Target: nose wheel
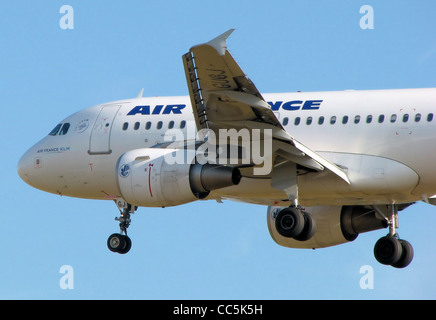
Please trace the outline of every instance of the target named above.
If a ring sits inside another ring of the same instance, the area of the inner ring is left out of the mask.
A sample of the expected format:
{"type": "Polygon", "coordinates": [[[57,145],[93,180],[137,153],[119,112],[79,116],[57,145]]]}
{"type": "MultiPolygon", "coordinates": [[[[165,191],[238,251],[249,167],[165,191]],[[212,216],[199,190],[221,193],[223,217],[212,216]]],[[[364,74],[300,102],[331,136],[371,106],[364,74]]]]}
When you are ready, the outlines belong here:
{"type": "Polygon", "coordinates": [[[127,235],[127,229],[130,225],[131,221],[130,216],[138,208],[126,203],[124,200],[117,199],[116,203],[121,213],[120,217],[116,217],[115,220],[119,221],[120,233],[115,233],[109,236],[107,243],[108,249],[113,252],[121,254],[126,254],[131,249],[132,243],[131,239],[127,235]]]}
{"type": "Polygon", "coordinates": [[[128,253],[131,248],[132,243],[130,238],[126,235],[118,234],[119,233],[115,233],[110,236],[109,237],[107,241],[107,245],[110,251],[122,254],[128,253]]]}

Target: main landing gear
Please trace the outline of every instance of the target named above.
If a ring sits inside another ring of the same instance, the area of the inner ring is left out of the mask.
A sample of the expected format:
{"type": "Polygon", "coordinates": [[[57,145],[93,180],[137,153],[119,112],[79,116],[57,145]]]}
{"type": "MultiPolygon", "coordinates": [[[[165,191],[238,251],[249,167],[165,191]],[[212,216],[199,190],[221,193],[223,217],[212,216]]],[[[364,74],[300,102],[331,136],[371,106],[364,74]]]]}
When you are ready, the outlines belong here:
{"type": "Polygon", "coordinates": [[[121,213],[120,217],[116,217],[115,220],[119,221],[120,233],[115,233],[109,236],[107,241],[107,245],[110,251],[115,252],[121,254],[126,254],[131,248],[132,244],[131,240],[127,235],[127,229],[130,225],[131,221],[130,216],[138,208],[128,204],[122,200],[117,199],[116,203],[121,213]]]}
{"type": "Polygon", "coordinates": [[[288,238],[294,238],[295,240],[304,241],[309,240],[314,234],[316,229],[315,222],[309,213],[305,212],[300,206],[294,206],[294,205],[287,208],[281,210],[277,215],[275,219],[275,225],[278,232],[281,235],[288,238]]]}
{"type": "Polygon", "coordinates": [[[400,239],[395,229],[399,227],[398,220],[398,206],[394,204],[388,207],[388,212],[389,216],[387,217],[379,210],[375,206],[374,209],[387,220],[389,228],[389,234],[377,241],[374,248],[374,256],[379,263],[392,266],[396,268],[404,268],[410,264],[413,258],[414,254],[413,248],[408,241],[400,239]]]}

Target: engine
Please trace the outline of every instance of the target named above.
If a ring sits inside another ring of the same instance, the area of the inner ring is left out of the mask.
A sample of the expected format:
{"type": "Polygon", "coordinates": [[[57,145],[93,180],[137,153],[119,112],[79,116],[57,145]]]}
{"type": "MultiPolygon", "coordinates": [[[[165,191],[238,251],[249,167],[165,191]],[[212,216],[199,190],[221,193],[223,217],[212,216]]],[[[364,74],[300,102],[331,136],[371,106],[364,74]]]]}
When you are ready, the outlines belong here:
{"type": "Polygon", "coordinates": [[[120,194],[128,203],[139,206],[156,207],[176,206],[208,197],[210,191],[239,184],[241,177],[239,169],[215,164],[200,164],[195,161],[195,151],[190,150],[176,149],[143,148],[127,152],[120,157],[117,166],[117,177],[120,194]]]}
{"type": "Polygon", "coordinates": [[[321,207],[314,207],[303,209],[311,216],[316,226],[316,230],[313,236],[309,239],[304,241],[300,241],[293,238],[286,237],[282,235],[277,231],[275,219],[283,207],[268,207],[267,219],[269,232],[274,241],[279,245],[292,248],[320,248],[332,246],[355,240],[360,233],[362,233],[387,227],[387,223],[384,218],[379,217],[373,209],[362,206],[323,206],[321,207]]]}

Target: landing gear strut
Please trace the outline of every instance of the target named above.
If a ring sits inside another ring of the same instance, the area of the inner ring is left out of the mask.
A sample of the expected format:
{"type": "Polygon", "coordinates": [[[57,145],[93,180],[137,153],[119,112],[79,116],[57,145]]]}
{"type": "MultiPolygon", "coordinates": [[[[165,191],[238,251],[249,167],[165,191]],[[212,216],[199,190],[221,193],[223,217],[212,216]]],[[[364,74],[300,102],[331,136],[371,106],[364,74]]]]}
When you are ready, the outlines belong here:
{"type": "Polygon", "coordinates": [[[385,217],[381,211],[377,209],[377,212],[383,216],[387,220],[389,228],[389,234],[377,241],[374,248],[374,256],[379,263],[392,266],[396,268],[403,268],[409,265],[413,258],[414,253],[413,248],[408,241],[400,239],[395,229],[399,227],[398,220],[398,206],[394,204],[388,207],[388,212],[389,216],[385,217]]]}
{"type": "Polygon", "coordinates": [[[109,236],[107,241],[107,245],[110,251],[122,254],[126,254],[131,248],[132,244],[131,240],[127,235],[127,229],[130,225],[131,222],[130,215],[133,214],[137,207],[134,207],[122,200],[117,200],[116,203],[121,213],[120,217],[116,217],[115,220],[119,221],[120,233],[115,233],[109,236]]]}

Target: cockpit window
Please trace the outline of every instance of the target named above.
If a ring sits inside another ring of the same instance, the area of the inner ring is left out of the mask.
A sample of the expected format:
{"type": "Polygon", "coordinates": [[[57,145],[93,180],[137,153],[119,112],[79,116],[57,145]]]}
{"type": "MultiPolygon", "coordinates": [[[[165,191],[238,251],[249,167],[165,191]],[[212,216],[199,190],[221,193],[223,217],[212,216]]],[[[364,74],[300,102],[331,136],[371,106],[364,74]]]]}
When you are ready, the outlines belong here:
{"type": "Polygon", "coordinates": [[[48,134],[52,136],[61,135],[66,135],[70,127],[70,123],[66,123],[62,124],[63,123],[59,124],[48,134]]]}
{"type": "Polygon", "coordinates": [[[66,135],[70,127],[70,123],[64,123],[59,133],[59,135],[66,135]]]}
{"type": "Polygon", "coordinates": [[[63,124],[59,124],[48,134],[52,136],[53,136],[57,135],[62,125],[63,124]]]}

